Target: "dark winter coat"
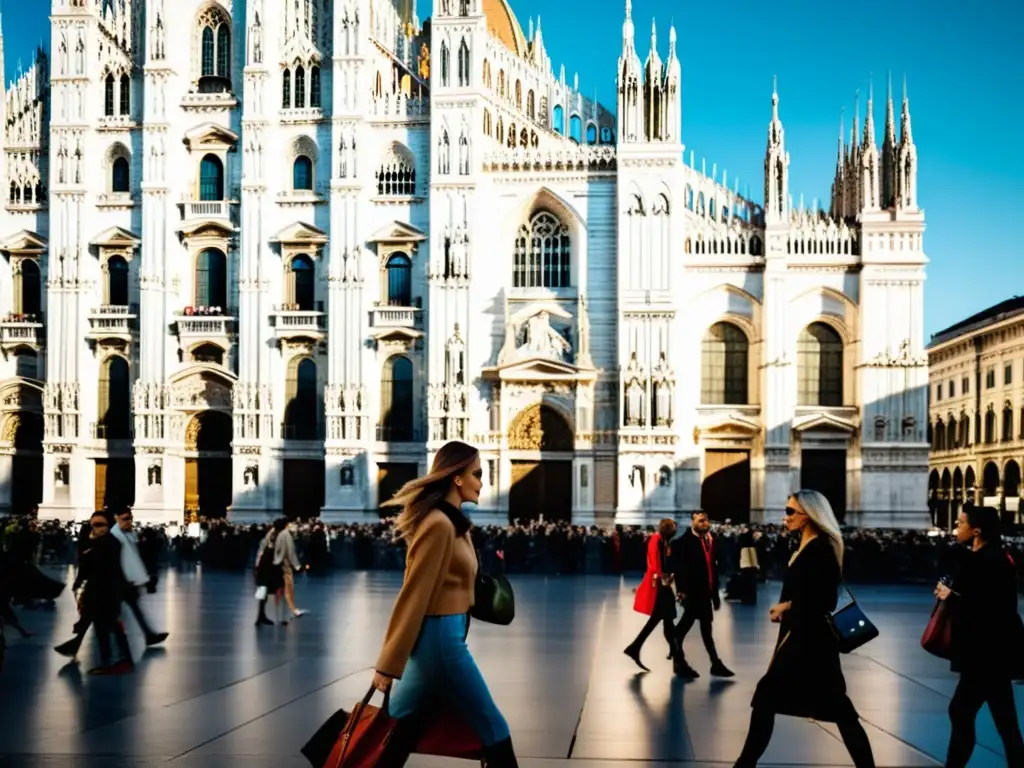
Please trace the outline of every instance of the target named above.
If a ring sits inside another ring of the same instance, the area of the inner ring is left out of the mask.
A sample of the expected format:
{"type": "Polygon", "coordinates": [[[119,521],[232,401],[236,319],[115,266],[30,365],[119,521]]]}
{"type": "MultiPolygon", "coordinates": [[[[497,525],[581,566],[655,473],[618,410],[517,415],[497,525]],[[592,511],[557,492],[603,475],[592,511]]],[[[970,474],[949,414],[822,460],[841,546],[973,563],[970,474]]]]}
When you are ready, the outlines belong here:
{"type": "Polygon", "coordinates": [[[834,722],[856,717],[856,712],[847,695],[837,642],[826,618],[836,609],[842,572],[828,537],[819,536],[807,544],[787,568],[779,602],[791,602],[791,608],[784,613],[774,654],[768,670],[757,686],[752,703],[753,707],[762,707],[774,713],[834,722]]]}
{"type": "Polygon", "coordinates": [[[120,607],[126,586],[121,568],[120,543],[112,534],[108,533],[95,539],[88,539],[82,542],[78,572],[73,587],[75,593],[84,583],[84,591],[81,602],[82,617],[97,623],[116,621],[120,615],[120,607]]]}
{"type": "Polygon", "coordinates": [[[671,542],[671,567],[674,574],[676,590],[684,595],[683,603],[687,611],[712,616],[712,605],[720,602],[719,589],[719,546],[716,538],[709,533],[706,540],[710,542],[711,554],[711,572],[709,577],[705,546],[690,527],[671,542]]]}

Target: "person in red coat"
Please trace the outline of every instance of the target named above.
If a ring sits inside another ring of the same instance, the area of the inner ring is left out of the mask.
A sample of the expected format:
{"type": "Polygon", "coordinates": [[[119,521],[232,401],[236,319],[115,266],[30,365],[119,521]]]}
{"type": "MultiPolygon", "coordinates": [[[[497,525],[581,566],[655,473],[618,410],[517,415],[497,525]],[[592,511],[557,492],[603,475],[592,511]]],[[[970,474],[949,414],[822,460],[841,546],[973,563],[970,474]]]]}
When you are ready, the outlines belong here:
{"type": "Polygon", "coordinates": [[[669,567],[669,544],[678,529],[674,520],[666,518],[660,521],[657,532],[648,539],[646,569],[643,580],[635,592],[634,610],[650,617],[636,638],[624,651],[643,671],[650,671],[640,660],[641,647],[661,622],[665,638],[669,645],[670,657],[674,646],[674,621],[676,617],[675,598],[672,586],[673,577],[669,567]]]}

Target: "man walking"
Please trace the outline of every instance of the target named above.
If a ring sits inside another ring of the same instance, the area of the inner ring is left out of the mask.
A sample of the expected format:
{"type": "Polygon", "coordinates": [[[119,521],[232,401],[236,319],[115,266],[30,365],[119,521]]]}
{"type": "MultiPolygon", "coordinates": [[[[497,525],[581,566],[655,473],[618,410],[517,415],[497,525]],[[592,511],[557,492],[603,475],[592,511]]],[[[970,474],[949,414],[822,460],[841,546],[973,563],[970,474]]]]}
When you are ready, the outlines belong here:
{"type": "Polygon", "coordinates": [[[120,553],[121,566],[124,579],[124,594],[123,599],[135,617],[145,636],[147,646],[157,645],[167,639],[169,633],[153,631],[139,604],[140,591],[148,586],[151,580],[151,576],[140,555],[137,536],[133,528],[133,514],[130,508],[124,508],[117,517],[117,523],[112,532],[121,544],[120,553]]]}
{"type": "Polygon", "coordinates": [[[726,667],[717,654],[712,631],[713,613],[721,607],[716,542],[710,531],[710,523],[706,513],[698,510],[692,513],[690,527],[672,542],[672,555],[678,601],[683,605],[684,612],[675,630],[675,644],[673,651],[675,674],[691,680],[700,676],[686,661],[683,649],[683,640],[695,622],[699,622],[702,639],[711,661],[710,674],[719,677],[731,677],[735,674],[726,667]]]}

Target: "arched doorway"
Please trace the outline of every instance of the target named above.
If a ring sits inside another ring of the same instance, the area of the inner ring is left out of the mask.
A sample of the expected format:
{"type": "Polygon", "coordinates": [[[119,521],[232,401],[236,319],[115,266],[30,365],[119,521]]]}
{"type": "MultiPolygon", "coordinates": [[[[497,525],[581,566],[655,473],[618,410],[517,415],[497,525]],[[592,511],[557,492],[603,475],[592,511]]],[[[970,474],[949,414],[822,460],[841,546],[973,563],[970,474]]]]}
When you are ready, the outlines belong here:
{"type": "Polygon", "coordinates": [[[965,476],[964,480],[965,488],[965,503],[975,504],[975,501],[977,488],[976,487],[976,477],[974,467],[968,467],[965,471],[965,476]]]}
{"type": "Polygon", "coordinates": [[[9,416],[5,426],[4,438],[12,443],[15,451],[12,460],[11,513],[18,515],[31,513],[42,501],[43,459],[43,419],[38,413],[20,412],[9,416]]]}
{"type": "Polygon", "coordinates": [[[1003,517],[1002,521],[1004,525],[1014,525],[1019,511],[1021,473],[1019,464],[1014,460],[1009,460],[1004,467],[1003,476],[1003,517]]]}
{"type": "Polygon", "coordinates": [[[952,475],[947,467],[941,475],[940,488],[936,519],[934,524],[938,527],[945,528],[949,528],[952,490],[952,475]]]}
{"type": "Polygon", "coordinates": [[[185,441],[185,451],[191,453],[186,460],[184,505],[187,516],[194,512],[205,517],[224,517],[232,500],[232,473],[231,446],[233,434],[232,418],[229,414],[218,411],[204,411],[194,416],[186,428],[185,441]]]}
{"type": "Polygon", "coordinates": [[[982,482],[983,488],[983,498],[982,503],[986,505],[991,503],[987,500],[996,497],[999,485],[999,470],[995,463],[990,461],[984,466],[982,482]]]}
{"type": "Polygon", "coordinates": [[[542,514],[546,521],[571,520],[573,471],[572,466],[572,453],[574,449],[574,436],[565,419],[551,407],[544,405],[535,405],[523,412],[514,420],[508,435],[509,448],[513,453],[509,507],[510,521],[538,519],[542,514]]]}

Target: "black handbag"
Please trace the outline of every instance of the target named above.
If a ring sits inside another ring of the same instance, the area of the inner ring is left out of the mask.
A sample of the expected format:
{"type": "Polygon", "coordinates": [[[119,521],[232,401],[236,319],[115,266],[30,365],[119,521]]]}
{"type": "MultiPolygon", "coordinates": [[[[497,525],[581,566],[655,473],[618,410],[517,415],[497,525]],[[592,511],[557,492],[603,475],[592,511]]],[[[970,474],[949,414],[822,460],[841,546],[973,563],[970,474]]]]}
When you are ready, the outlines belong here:
{"type": "Polygon", "coordinates": [[[470,612],[471,617],[483,622],[501,625],[510,625],[515,615],[515,604],[514,593],[510,583],[504,575],[494,575],[478,574],[476,579],[474,604],[470,612]]]}
{"type": "Polygon", "coordinates": [[[828,618],[828,622],[836,638],[839,652],[846,654],[851,652],[871,641],[879,636],[879,631],[862,610],[853,595],[844,583],[843,587],[851,599],[850,603],[835,611],[828,618]]]}

